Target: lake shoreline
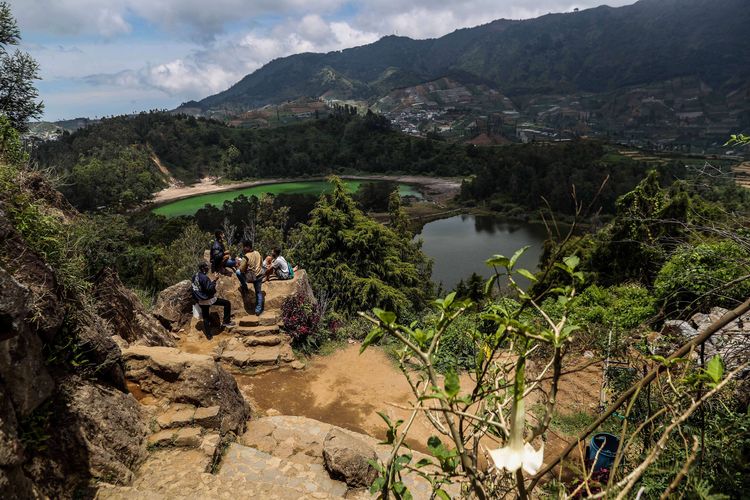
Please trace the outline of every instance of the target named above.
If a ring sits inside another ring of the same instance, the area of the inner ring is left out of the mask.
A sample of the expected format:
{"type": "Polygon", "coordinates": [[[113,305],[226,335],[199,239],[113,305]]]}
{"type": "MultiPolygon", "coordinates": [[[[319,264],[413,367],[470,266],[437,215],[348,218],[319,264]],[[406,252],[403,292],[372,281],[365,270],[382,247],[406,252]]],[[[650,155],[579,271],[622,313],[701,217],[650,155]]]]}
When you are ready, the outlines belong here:
{"type": "MultiPolygon", "coordinates": [[[[280,178],[228,183],[219,183],[220,178],[207,178],[190,186],[171,186],[156,193],[149,204],[149,208],[155,208],[162,205],[196,196],[238,190],[253,187],[289,182],[312,181],[325,181],[326,175],[304,178],[280,178]]],[[[353,180],[392,181],[416,186],[418,190],[427,200],[441,204],[446,203],[455,197],[460,191],[461,179],[406,175],[345,175],[340,177],[346,180],[353,180]]]]}

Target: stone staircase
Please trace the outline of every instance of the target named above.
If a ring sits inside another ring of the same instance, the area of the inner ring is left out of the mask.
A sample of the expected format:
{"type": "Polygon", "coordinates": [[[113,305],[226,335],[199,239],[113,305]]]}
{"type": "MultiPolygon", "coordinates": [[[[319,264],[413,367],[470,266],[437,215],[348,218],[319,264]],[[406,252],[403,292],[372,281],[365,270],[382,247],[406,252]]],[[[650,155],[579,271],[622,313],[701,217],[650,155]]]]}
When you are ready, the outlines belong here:
{"type": "Polygon", "coordinates": [[[304,364],[298,361],[291,348],[289,336],[282,332],[278,312],[270,309],[259,316],[253,315],[244,315],[234,319],[238,326],[233,329],[221,331],[210,340],[206,339],[201,330],[196,327],[194,322],[189,331],[178,342],[178,349],[191,353],[211,355],[231,371],[255,372],[284,367],[299,369],[304,368],[304,364]]]}

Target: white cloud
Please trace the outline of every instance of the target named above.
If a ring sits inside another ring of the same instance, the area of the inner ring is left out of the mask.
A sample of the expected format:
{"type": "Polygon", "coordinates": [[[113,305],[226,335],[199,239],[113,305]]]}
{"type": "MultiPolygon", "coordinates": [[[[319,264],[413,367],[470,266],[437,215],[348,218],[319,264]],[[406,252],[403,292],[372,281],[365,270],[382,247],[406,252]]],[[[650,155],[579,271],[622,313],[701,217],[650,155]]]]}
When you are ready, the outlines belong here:
{"type": "Polygon", "coordinates": [[[418,38],[438,37],[459,28],[474,26],[502,18],[519,19],[595,6],[604,1],[613,6],[628,4],[633,0],[490,0],[95,0],[11,0],[13,12],[17,16],[27,49],[39,60],[45,82],[42,92],[48,110],[55,109],[51,99],[80,99],[87,89],[104,99],[121,93],[129,98],[116,98],[119,108],[110,107],[102,100],[102,108],[124,112],[121,107],[140,102],[137,95],[148,96],[142,101],[152,103],[159,94],[169,103],[201,98],[227,88],[246,75],[273,59],[301,52],[326,52],[370,43],[385,35],[396,34],[418,38]],[[62,87],[66,92],[53,92],[62,87]]]}
{"type": "Polygon", "coordinates": [[[224,90],[246,75],[273,59],[297,53],[315,51],[331,51],[372,42],[379,38],[378,34],[365,32],[355,29],[345,22],[327,22],[318,16],[305,16],[299,21],[291,21],[276,26],[269,31],[255,30],[240,36],[224,39],[187,55],[158,64],[148,64],[136,69],[130,69],[113,73],[99,73],[85,76],[85,81],[91,85],[158,89],[170,96],[175,96],[186,100],[199,98],[224,90]]]}

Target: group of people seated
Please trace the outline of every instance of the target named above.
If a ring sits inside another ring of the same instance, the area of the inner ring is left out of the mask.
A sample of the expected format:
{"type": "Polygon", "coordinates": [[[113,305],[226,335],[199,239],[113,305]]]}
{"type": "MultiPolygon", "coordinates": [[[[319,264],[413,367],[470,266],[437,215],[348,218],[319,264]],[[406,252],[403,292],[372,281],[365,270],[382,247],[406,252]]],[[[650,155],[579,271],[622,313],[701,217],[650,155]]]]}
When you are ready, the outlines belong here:
{"type": "Polygon", "coordinates": [[[210,248],[210,264],[202,262],[192,280],[193,296],[200,308],[204,326],[204,333],[208,339],[212,339],[209,315],[209,309],[211,305],[223,306],[224,314],[222,327],[230,329],[235,326],[231,319],[231,303],[225,299],[216,297],[216,283],[218,278],[211,280],[208,276],[209,268],[213,273],[222,274],[235,274],[240,282],[240,287],[243,294],[249,293],[249,284],[252,283],[256,300],[255,312],[258,316],[263,313],[264,297],[262,291],[262,284],[272,279],[285,280],[293,279],[296,268],[292,268],[282,255],[279,248],[273,248],[269,255],[262,259],[260,252],[255,249],[252,241],[246,240],[242,243],[242,256],[234,256],[228,251],[224,232],[218,229],[214,234],[215,238],[210,248]]]}

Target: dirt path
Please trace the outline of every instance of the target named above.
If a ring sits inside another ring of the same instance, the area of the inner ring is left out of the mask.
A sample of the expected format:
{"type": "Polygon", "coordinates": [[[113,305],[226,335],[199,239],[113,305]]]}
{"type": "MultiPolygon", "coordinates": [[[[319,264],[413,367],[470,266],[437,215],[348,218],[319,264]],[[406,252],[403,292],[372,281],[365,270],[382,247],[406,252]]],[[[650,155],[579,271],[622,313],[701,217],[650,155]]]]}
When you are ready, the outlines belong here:
{"type": "MultiPolygon", "coordinates": [[[[204,178],[198,183],[188,186],[173,184],[155,194],[152,201],[155,205],[203,194],[229,191],[251,187],[278,183],[300,181],[300,178],[290,179],[266,179],[244,182],[225,184],[218,184],[218,178],[204,178]]],[[[359,180],[376,180],[391,181],[418,185],[427,200],[441,203],[451,199],[460,191],[461,179],[412,176],[343,176],[344,179],[359,180]]],[[[307,181],[325,180],[324,177],[303,179],[307,181]]]]}
{"type": "MultiPolygon", "coordinates": [[[[284,415],[304,416],[383,439],[386,427],[376,412],[384,411],[392,421],[408,418],[409,412],[397,406],[409,406],[413,394],[403,375],[383,351],[376,347],[359,354],[359,344],[353,344],[328,356],[313,358],[304,371],[273,371],[253,376],[235,375],[244,394],[262,413],[272,409],[284,415]]],[[[585,370],[563,377],[558,396],[558,411],[563,413],[594,412],[598,404],[598,394],[601,378],[601,367],[589,366],[585,370]]],[[[416,420],[407,443],[418,451],[426,451],[426,441],[432,435],[436,434],[430,423],[424,416],[416,420]]],[[[548,434],[546,457],[553,457],[566,446],[568,438],[553,431],[548,434]]],[[[467,374],[461,377],[461,388],[468,391],[475,386],[467,374]]]]}
{"type": "MultiPolygon", "coordinates": [[[[324,357],[315,357],[303,371],[273,371],[253,376],[235,375],[244,394],[262,411],[273,409],[284,415],[304,416],[383,439],[386,427],[383,421],[375,412],[384,411],[393,421],[408,417],[408,412],[390,405],[389,403],[406,406],[411,399],[412,393],[404,377],[389,358],[379,348],[371,348],[361,355],[358,343],[324,357]]],[[[425,450],[428,437],[433,434],[429,421],[419,419],[413,426],[409,444],[420,450],[425,450]]]]}

